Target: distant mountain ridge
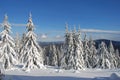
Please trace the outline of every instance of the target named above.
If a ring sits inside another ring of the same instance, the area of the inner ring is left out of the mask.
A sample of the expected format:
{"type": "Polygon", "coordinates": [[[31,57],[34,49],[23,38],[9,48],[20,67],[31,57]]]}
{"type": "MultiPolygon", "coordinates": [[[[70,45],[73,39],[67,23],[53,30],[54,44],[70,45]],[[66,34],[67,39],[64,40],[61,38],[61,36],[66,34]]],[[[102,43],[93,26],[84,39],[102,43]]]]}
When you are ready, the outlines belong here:
{"type": "Polygon", "coordinates": [[[119,49],[120,52],[120,41],[106,40],[108,39],[97,39],[99,40],[94,40],[96,44],[96,48],[98,48],[98,46],[101,42],[105,42],[107,46],[111,43],[109,42],[112,41],[113,45],[115,49],[119,49]]]}
{"type": "MultiPolygon", "coordinates": [[[[116,49],[120,49],[120,41],[106,40],[108,39],[98,39],[93,41],[96,43],[96,48],[98,48],[98,46],[101,42],[105,42],[107,46],[109,45],[110,41],[112,41],[113,45],[115,49],[118,48],[116,49]]],[[[42,46],[46,46],[52,44],[59,44],[57,45],[62,44],[65,42],[63,41],[58,41],[56,42],[40,42],[38,43],[42,46]]]]}
{"type": "MultiPolygon", "coordinates": [[[[116,41],[104,39],[96,39],[98,40],[94,40],[96,48],[98,48],[98,45],[102,42],[106,42],[104,43],[108,46],[110,42],[111,41],[112,41],[114,48],[119,50],[120,53],[120,41],[116,41]]],[[[39,43],[42,47],[47,46],[52,44],[56,45],[60,45],[64,44],[64,41],[60,41],[56,42],[39,42],[39,43]]]]}
{"type": "Polygon", "coordinates": [[[53,44],[57,45],[61,45],[64,44],[64,41],[59,41],[55,42],[39,42],[40,46],[42,47],[47,46],[53,44]]]}

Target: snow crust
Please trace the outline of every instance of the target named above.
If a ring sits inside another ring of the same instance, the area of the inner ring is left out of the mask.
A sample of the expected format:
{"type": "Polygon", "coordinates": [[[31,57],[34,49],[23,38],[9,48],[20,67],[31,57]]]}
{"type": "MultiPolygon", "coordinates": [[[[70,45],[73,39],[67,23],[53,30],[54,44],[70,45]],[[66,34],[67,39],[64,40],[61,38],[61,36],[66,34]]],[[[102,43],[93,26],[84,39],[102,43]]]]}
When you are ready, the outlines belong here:
{"type": "Polygon", "coordinates": [[[10,70],[4,72],[6,76],[5,75],[5,80],[10,80],[8,79],[15,80],[120,80],[120,69],[112,69],[114,70],[110,69],[112,70],[104,69],[93,69],[79,70],[81,71],[75,70],[68,70],[58,69],[50,66],[46,66],[46,69],[34,69],[29,72],[26,72],[21,69],[22,68],[18,69],[10,70]]]}

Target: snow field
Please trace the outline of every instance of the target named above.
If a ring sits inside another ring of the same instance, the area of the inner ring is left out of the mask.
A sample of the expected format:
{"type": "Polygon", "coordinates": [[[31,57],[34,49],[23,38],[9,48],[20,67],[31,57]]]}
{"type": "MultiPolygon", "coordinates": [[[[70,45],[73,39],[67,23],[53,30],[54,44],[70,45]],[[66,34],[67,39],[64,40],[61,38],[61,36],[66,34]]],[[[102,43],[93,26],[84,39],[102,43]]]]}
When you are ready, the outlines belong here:
{"type": "Polygon", "coordinates": [[[75,70],[69,70],[57,69],[53,67],[47,66],[46,65],[46,69],[34,69],[33,71],[33,68],[30,72],[26,72],[21,69],[19,69],[9,70],[5,71],[5,76],[6,74],[5,80],[9,79],[10,77],[13,80],[120,80],[120,70],[118,69],[109,70],[107,69],[105,70],[101,69],[103,70],[99,69],[89,69],[77,71],[75,70]]]}

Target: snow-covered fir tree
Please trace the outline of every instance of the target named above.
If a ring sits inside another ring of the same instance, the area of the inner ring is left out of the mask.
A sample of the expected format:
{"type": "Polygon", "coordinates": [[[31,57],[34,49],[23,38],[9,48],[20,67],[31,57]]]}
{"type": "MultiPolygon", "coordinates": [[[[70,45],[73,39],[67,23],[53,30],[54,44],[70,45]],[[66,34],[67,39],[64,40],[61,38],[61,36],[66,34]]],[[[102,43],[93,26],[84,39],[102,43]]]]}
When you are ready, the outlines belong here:
{"type": "Polygon", "coordinates": [[[61,61],[61,64],[62,68],[68,69],[72,69],[79,70],[84,68],[84,62],[83,58],[82,43],[80,37],[80,31],[79,29],[77,33],[75,29],[74,30],[73,32],[69,32],[68,29],[68,25],[66,25],[66,30],[65,39],[65,43],[64,50],[65,48],[64,53],[64,55],[61,61]]]}
{"type": "Polygon", "coordinates": [[[47,51],[49,51],[45,49],[48,48],[46,46],[42,48],[43,54],[43,60],[44,58],[43,62],[44,60],[44,65],[49,65],[49,59],[47,55],[47,51]]]}
{"type": "Polygon", "coordinates": [[[117,63],[118,65],[117,61],[117,58],[115,54],[115,51],[111,40],[110,43],[108,47],[108,51],[110,56],[111,68],[117,68],[117,63]]]}
{"type": "Polygon", "coordinates": [[[8,16],[6,15],[4,16],[4,20],[2,24],[2,25],[4,29],[1,33],[1,38],[0,53],[0,61],[2,61],[4,69],[5,68],[6,69],[11,69],[16,63],[17,65],[17,58],[15,50],[14,51],[15,46],[14,39],[10,36],[11,30],[11,26],[9,22],[8,21],[8,16]]]}
{"type": "Polygon", "coordinates": [[[15,51],[17,56],[20,56],[19,52],[21,45],[20,40],[21,42],[20,37],[18,33],[16,33],[15,42],[15,51]]]}
{"type": "Polygon", "coordinates": [[[28,31],[25,36],[24,42],[21,49],[20,50],[20,55],[21,53],[20,58],[21,62],[24,63],[24,64],[23,68],[27,69],[27,70],[35,68],[43,68],[44,67],[43,62],[43,53],[42,49],[38,44],[36,40],[36,36],[37,37],[35,33],[33,32],[34,30],[34,25],[32,21],[32,15],[30,14],[27,25],[27,29],[28,31]]]}
{"type": "Polygon", "coordinates": [[[22,35],[22,37],[21,42],[19,43],[24,44],[26,36],[24,32],[22,35]]]}
{"type": "MultiPolygon", "coordinates": [[[[64,53],[62,58],[61,59],[61,68],[68,69],[69,69],[68,66],[68,61],[71,53],[72,55],[73,51],[73,43],[72,34],[73,33],[69,32],[68,28],[68,24],[66,24],[66,28],[65,39],[64,48],[63,53],[64,53]]],[[[71,59],[72,59],[72,58],[71,57],[71,59]]],[[[72,64],[72,63],[71,62],[71,64],[72,64]]]]}
{"type": "Polygon", "coordinates": [[[93,41],[91,35],[89,41],[88,47],[89,45],[89,47],[90,52],[89,50],[90,54],[89,52],[90,61],[89,59],[90,68],[95,68],[97,63],[97,50],[95,46],[95,42],[93,41]]]}
{"type": "Polygon", "coordinates": [[[63,44],[58,47],[56,47],[57,53],[57,55],[58,59],[57,57],[58,61],[58,65],[59,67],[61,63],[61,59],[63,55],[63,49],[64,51],[63,47],[63,44]]]}
{"type": "Polygon", "coordinates": [[[73,36],[75,33],[71,31],[69,35],[69,41],[68,45],[69,43],[68,52],[66,52],[67,56],[66,58],[67,60],[67,69],[74,69],[75,68],[75,64],[74,57],[75,59],[74,54],[74,41],[72,40],[74,40],[73,36]]]}
{"type": "Polygon", "coordinates": [[[120,68],[120,56],[118,48],[117,50],[116,48],[115,53],[117,64],[117,68],[120,68]]]}
{"type": "Polygon", "coordinates": [[[112,65],[114,64],[111,64],[110,60],[111,58],[111,56],[108,51],[107,48],[106,44],[103,42],[101,42],[100,46],[99,44],[98,53],[98,59],[100,60],[97,60],[98,62],[96,67],[98,68],[105,69],[111,69],[111,65],[112,65]]]}
{"type": "Polygon", "coordinates": [[[86,68],[90,68],[91,67],[90,62],[90,58],[91,60],[90,55],[89,42],[87,38],[86,32],[85,34],[83,44],[83,48],[84,56],[83,54],[85,65],[86,68]]]}
{"type": "Polygon", "coordinates": [[[22,54],[20,51],[21,51],[22,47],[25,42],[25,35],[26,37],[25,33],[23,33],[21,38],[19,42],[20,46],[19,47],[18,60],[20,63],[21,61],[21,59],[20,58],[22,54]]]}
{"type": "Polygon", "coordinates": [[[74,45],[74,56],[73,54],[74,58],[75,64],[74,66],[74,69],[78,70],[83,69],[85,68],[85,64],[83,56],[83,45],[81,40],[81,36],[80,25],[78,31],[79,32],[75,32],[75,29],[74,31],[75,35],[72,36],[76,39],[73,41],[74,45]]]}
{"type": "Polygon", "coordinates": [[[58,66],[58,65],[57,52],[56,47],[53,43],[51,46],[50,44],[49,57],[49,65],[54,66],[58,66]]]}
{"type": "Polygon", "coordinates": [[[115,55],[119,57],[120,56],[119,51],[117,48],[115,51],[115,55]]]}

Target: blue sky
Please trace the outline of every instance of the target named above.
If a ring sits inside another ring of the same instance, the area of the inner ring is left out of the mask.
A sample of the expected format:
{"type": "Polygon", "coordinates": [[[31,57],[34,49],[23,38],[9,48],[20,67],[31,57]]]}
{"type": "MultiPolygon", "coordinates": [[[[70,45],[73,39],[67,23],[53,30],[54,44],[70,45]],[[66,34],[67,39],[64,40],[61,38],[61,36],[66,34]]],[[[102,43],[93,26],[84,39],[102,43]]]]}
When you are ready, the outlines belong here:
{"type": "MultiPolygon", "coordinates": [[[[67,22],[73,29],[73,25],[76,25],[77,29],[80,23],[81,29],[92,29],[105,30],[116,31],[120,31],[120,0],[1,0],[0,3],[0,23],[2,23],[3,19],[5,13],[7,13],[9,18],[9,22],[13,24],[26,24],[28,19],[29,13],[30,11],[32,14],[33,21],[36,26],[36,30],[35,31],[37,34],[44,35],[42,34],[46,35],[47,33],[47,40],[53,40],[57,35],[57,37],[65,35],[64,34],[65,26],[65,22],[67,22]],[[64,31],[62,32],[54,32],[56,31],[64,31]]],[[[98,35],[96,35],[97,38],[99,38],[98,36],[102,35],[101,36],[100,38],[106,38],[106,35],[108,39],[119,40],[120,40],[119,35],[117,34],[105,34],[101,33],[98,35]]],[[[14,35],[17,32],[21,34],[26,31],[26,30],[25,26],[13,26],[12,29],[14,35]]],[[[94,38],[95,36],[95,34],[94,33],[90,33],[94,38]]],[[[60,40],[59,38],[58,40],[60,40]]]]}

